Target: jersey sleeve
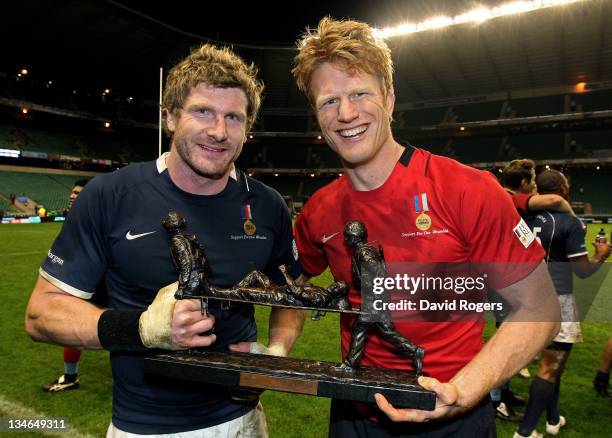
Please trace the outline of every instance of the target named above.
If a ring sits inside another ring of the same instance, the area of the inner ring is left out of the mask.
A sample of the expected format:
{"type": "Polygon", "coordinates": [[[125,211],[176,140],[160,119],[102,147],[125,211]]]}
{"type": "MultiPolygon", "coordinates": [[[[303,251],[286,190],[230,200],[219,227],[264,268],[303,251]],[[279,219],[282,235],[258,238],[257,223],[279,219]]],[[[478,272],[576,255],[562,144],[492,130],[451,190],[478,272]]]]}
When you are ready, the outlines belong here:
{"type": "Polygon", "coordinates": [[[40,275],[60,289],[73,295],[89,300],[94,294],[97,286],[103,278],[109,264],[109,255],[105,238],[107,236],[106,217],[108,210],[104,207],[105,197],[103,191],[102,178],[98,177],[91,181],[82,191],[70,210],[66,221],[48,253],[40,269],[40,275]]]}
{"type": "Polygon", "coordinates": [[[273,250],[269,261],[265,270],[265,274],[273,281],[278,284],[286,284],[285,280],[278,267],[283,264],[287,266],[289,274],[294,278],[299,277],[302,271],[298,259],[298,254],[292,231],[292,225],[290,212],[280,194],[274,192],[273,202],[275,203],[274,207],[278,214],[278,219],[277,232],[273,250]]]}
{"type": "Polygon", "coordinates": [[[531,273],[544,260],[545,252],[525,222],[519,215],[511,199],[492,176],[484,172],[483,171],[467,185],[463,194],[460,209],[461,227],[468,248],[469,260],[474,263],[479,263],[487,270],[489,287],[500,289],[516,283],[531,273]]]}
{"type": "MultiPolygon", "coordinates": [[[[298,217],[294,229],[295,242],[296,242],[301,265],[306,274],[311,278],[320,274],[326,269],[328,264],[324,254],[322,246],[318,244],[318,240],[312,234],[310,230],[312,223],[310,219],[309,209],[307,204],[298,217]]],[[[313,202],[312,198],[309,202],[313,202]]]]}
{"type": "Polygon", "coordinates": [[[516,193],[518,194],[512,194],[511,197],[514,205],[517,211],[521,216],[525,216],[529,213],[529,209],[528,205],[529,203],[529,199],[534,195],[528,194],[516,193]]]}
{"type": "Polygon", "coordinates": [[[585,237],[586,231],[579,219],[573,216],[568,216],[568,223],[569,227],[568,234],[566,241],[566,254],[568,258],[577,257],[589,254],[585,243],[585,237]]]}

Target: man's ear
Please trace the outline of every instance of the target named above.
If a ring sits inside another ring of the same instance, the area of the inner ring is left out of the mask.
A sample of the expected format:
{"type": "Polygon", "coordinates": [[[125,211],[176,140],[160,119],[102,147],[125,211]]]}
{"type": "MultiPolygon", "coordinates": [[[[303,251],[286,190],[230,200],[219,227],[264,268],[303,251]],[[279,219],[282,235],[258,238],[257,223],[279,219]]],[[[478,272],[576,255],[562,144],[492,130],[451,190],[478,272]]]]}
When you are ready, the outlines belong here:
{"type": "Polygon", "coordinates": [[[526,191],[530,189],[530,182],[527,178],[523,178],[521,181],[520,187],[522,191],[526,191]]]}
{"type": "Polygon", "coordinates": [[[394,89],[390,88],[387,93],[386,98],[386,107],[388,114],[392,117],[395,101],[395,96],[394,89]]]}
{"type": "Polygon", "coordinates": [[[175,128],[178,116],[175,116],[171,111],[167,110],[165,112],[166,124],[168,131],[173,132],[175,131],[175,128]]]}

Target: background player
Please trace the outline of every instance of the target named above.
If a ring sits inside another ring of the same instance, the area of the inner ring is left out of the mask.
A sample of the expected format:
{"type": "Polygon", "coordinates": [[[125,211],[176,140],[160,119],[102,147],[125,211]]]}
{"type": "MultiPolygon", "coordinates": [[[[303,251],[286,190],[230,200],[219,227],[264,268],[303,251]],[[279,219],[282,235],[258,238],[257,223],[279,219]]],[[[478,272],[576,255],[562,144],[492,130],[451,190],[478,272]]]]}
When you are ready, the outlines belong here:
{"type": "MultiPolygon", "coordinates": [[[[79,380],[79,361],[83,350],[69,347],[64,347],[63,353],[64,369],[64,373],[54,381],[43,385],[43,390],[47,392],[59,392],[71,389],[78,389],[80,385],[79,380]]],[[[70,194],[68,206],[64,214],[67,215],[81,192],[89,181],[88,179],[80,179],[75,182],[70,194]]]]}
{"type": "Polygon", "coordinates": [[[610,375],[610,371],[612,368],[612,338],[609,338],[601,354],[600,365],[593,382],[594,387],[598,394],[607,398],[612,399],[612,391],[609,383],[610,375]]]}
{"type": "MultiPolygon", "coordinates": [[[[546,433],[556,435],[566,422],[565,417],[559,415],[558,404],[561,376],[574,343],[583,341],[575,297],[573,293],[573,272],[581,278],[585,278],[595,273],[609,256],[611,249],[608,243],[594,241],[595,255],[590,261],[585,243],[585,228],[578,218],[567,213],[544,211],[528,216],[525,220],[546,251],[546,259],[560,304],[562,317],[561,330],[550,345],[543,351],[538,372],[531,384],[529,400],[523,419],[514,437],[542,436],[533,431],[541,414],[545,409],[547,413],[546,433]]],[[[536,183],[540,194],[554,194],[562,196],[565,200],[569,200],[569,184],[564,175],[556,170],[545,170],[537,176],[536,183]]]]}

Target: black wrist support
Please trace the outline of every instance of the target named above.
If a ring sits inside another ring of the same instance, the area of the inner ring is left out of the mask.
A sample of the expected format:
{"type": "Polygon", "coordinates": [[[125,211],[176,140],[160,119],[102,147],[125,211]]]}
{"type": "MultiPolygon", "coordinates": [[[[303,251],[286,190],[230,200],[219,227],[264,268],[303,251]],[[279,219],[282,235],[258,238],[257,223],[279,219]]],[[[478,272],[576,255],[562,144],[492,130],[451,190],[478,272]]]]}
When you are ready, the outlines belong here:
{"type": "Polygon", "coordinates": [[[98,338],[103,348],[109,351],[145,351],[146,349],[141,340],[139,330],[139,319],[144,310],[120,310],[108,309],[101,314],[98,323],[98,338]]]}

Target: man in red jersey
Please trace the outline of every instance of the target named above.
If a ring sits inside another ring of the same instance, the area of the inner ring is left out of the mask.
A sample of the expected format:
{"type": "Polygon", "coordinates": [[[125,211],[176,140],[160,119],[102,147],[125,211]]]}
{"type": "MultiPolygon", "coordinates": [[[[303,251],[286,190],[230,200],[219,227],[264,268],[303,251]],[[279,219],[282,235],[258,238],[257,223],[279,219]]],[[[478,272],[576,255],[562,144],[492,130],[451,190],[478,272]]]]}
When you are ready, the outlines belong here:
{"type": "Polygon", "coordinates": [[[568,201],[556,194],[538,194],[535,179],[535,164],[533,160],[527,159],[517,159],[510,162],[502,171],[502,175],[506,192],[511,195],[514,205],[521,216],[525,216],[533,211],[545,210],[557,211],[574,215],[574,213],[568,201]]]}
{"type": "MultiPolygon", "coordinates": [[[[377,410],[371,406],[332,401],[330,436],[487,436],[495,433],[490,401],[484,401],[489,391],[511,377],[551,340],[558,329],[559,308],[548,272],[542,261],[544,253],[516,212],[512,203],[492,175],[410,146],[405,147],[394,141],[390,124],[395,101],[390,51],[367,24],[323,18],[316,30],[308,32],[301,40],[293,71],[299,88],[308,96],[328,145],[340,156],[345,168],[345,175],[314,194],[296,222],[295,233],[303,270],[313,276],[329,267],[335,279],[346,281],[350,287],[349,299],[354,306],[360,304],[360,293],[351,274],[351,254],[341,236],[347,220],[359,220],[367,226],[370,240],[382,245],[387,262],[508,262],[491,284],[515,309],[490,341],[483,347],[481,322],[397,322],[396,327],[401,334],[426,350],[423,368],[431,377],[419,377],[419,384],[437,393],[436,410],[395,409],[380,393],[376,395],[377,410]]],[[[375,333],[369,333],[362,365],[409,370],[409,363],[375,333]]],[[[346,356],[350,340],[351,315],[343,315],[341,321],[342,353],[346,356]]]]}

